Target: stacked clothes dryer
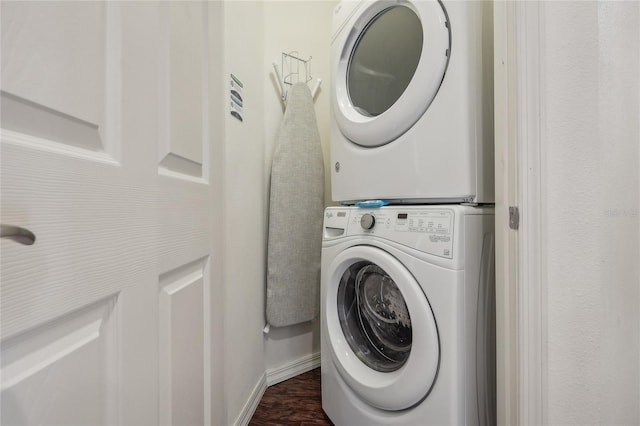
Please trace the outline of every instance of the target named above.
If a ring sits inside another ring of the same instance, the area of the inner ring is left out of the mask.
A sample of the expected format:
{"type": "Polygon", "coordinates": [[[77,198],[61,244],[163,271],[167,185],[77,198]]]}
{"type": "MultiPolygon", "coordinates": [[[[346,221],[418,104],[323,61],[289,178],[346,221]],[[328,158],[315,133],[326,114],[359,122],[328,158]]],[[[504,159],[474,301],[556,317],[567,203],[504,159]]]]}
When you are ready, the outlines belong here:
{"type": "Polygon", "coordinates": [[[323,409],[336,425],[490,425],[495,423],[495,335],[493,221],[494,184],[493,173],[493,27],[491,2],[475,1],[397,0],[342,1],[334,11],[332,46],[332,118],[331,123],[332,199],[342,205],[325,211],[321,287],[323,409]],[[370,206],[378,200],[387,207],[370,206]]]}

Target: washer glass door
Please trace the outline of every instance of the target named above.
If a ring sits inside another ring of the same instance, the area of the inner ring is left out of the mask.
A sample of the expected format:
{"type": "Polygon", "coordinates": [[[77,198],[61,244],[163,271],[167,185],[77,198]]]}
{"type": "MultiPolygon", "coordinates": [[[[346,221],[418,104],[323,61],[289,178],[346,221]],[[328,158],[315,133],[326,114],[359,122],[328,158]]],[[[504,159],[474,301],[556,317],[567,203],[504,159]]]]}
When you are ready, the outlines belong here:
{"type": "Polygon", "coordinates": [[[323,325],[333,362],[340,375],[359,397],[371,405],[381,409],[393,411],[409,408],[426,398],[436,380],[440,359],[440,345],[436,321],[426,295],[411,273],[399,260],[383,249],[369,245],[358,245],[346,249],[338,254],[328,267],[323,284],[326,288],[323,303],[324,320],[323,325]]]}
{"type": "Polygon", "coordinates": [[[390,276],[380,267],[370,262],[364,261],[352,264],[344,273],[338,288],[338,315],[341,327],[349,345],[360,360],[374,370],[384,372],[395,371],[404,365],[410,355],[412,338],[411,319],[401,291],[390,276]]]}
{"type": "Polygon", "coordinates": [[[363,115],[373,117],[385,112],[397,101],[407,88],[417,68],[423,45],[423,33],[421,23],[414,11],[406,7],[392,7],[379,14],[368,24],[354,48],[347,71],[347,88],[353,107],[363,115]]]}
{"type": "Polygon", "coordinates": [[[425,112],[434,100],[444,78],[450,54],[450,40],[449,25],[444,8],[438,0],[405,1],[390,2],[379,0],[372,2],[353,17],[350,30],[344,29],[344,35],[336,40],[333,63],[335,68],[333,108],[336,121],[342,133],[352,142],[365,147],[375,147],[389,143],[408,130],[425,112]]]}

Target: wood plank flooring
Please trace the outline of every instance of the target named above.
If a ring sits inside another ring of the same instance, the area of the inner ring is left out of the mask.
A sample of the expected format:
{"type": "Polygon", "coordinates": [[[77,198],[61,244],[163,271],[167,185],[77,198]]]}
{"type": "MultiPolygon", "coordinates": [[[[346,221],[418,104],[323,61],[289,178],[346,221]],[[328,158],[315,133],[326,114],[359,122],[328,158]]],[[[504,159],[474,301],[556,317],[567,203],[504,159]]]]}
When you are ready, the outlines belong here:
{"type": "Polygon", "coordinates": [[[268,388],[261,400],[248,426],[301,425],[325,425],[332,426],[331,422],[321,409],[321,395],[320,368],[315,369],[282,382],[268,388]]]}

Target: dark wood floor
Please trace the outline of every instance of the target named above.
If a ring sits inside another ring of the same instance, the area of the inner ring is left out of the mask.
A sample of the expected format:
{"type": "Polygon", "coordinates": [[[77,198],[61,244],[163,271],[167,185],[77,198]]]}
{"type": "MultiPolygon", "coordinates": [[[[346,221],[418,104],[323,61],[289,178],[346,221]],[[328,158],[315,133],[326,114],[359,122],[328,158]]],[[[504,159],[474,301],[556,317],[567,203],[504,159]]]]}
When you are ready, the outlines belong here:
{"type": "Polygon", "coordinates": [[[249,424],[251,426],[298,425],[333,425],[321,409],[321,396],[320,367],[313,370],[272,386],[267,389],[256,410],[249,424]]]}

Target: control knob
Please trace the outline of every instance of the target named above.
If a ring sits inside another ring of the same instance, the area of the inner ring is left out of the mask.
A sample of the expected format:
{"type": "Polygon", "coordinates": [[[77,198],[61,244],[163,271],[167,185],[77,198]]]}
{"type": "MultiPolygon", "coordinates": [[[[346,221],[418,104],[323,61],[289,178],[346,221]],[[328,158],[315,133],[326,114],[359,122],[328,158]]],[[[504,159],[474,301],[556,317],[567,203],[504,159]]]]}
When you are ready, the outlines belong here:
{"type": "Polygon", "coordinates": [[[362,228],[366,230],[371,230],[375,225],[375,218],[372,214],[366,213],[361,218],[360,223],[362,228]]]}

